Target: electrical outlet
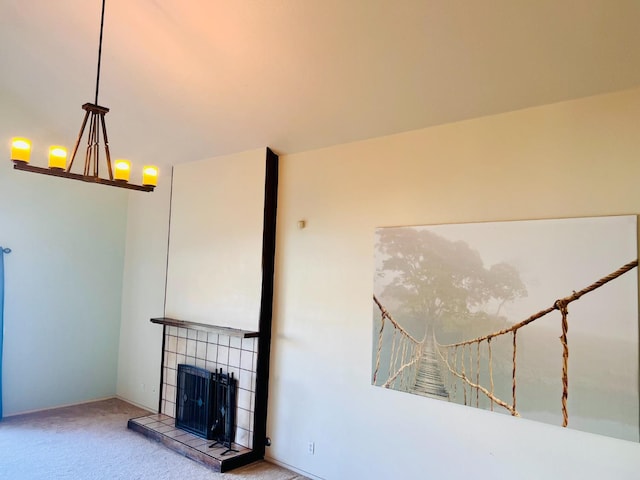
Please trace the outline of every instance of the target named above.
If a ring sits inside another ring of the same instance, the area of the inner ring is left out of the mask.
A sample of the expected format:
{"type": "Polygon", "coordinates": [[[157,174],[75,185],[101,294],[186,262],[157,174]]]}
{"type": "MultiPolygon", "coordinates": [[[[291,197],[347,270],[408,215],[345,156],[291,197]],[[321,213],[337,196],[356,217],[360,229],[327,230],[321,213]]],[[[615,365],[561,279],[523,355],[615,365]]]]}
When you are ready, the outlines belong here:
{"type": "Polygon", "coordinates": [[[313,455],[315,451],[315,443],[311,441],[311,442],[308,443],[308,450],[307,448],[308,454],[313,455]]]}

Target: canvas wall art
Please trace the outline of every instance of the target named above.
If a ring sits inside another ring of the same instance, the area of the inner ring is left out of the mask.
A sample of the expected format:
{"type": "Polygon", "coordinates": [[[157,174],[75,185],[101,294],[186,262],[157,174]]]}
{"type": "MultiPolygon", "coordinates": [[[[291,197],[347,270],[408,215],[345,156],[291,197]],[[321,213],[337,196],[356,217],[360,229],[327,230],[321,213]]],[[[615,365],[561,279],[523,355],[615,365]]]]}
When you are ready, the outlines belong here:
{"type": "Polygon", "coordinates": [[[373,318],[372,381],[374,385],[557,425],[634,441],[639,440],[637,230],[635,215],[606,217],[379,228],[375,231],[373,318]]]}

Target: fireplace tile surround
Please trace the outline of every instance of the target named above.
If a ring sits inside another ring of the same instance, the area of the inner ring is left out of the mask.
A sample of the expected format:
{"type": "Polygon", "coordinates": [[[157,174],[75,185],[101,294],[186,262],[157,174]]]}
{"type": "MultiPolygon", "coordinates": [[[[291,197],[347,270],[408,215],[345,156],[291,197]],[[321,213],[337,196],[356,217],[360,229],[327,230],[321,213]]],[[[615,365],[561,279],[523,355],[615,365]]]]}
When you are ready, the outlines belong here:
{"type": "Polygon", "coordinates": [[[175,419],[177,376],[177,364],[192,365],[212,371],[216,371],[222,368],[223,373],[232,373],[238,382],[235,436],[234,443],[252,449],[254,423],[256,370],[257,364],[257,338],[244,338],[226,334],[173,326],[166,326],[164,334],[163,369],[161,393],[160,413],[175,419]]]}

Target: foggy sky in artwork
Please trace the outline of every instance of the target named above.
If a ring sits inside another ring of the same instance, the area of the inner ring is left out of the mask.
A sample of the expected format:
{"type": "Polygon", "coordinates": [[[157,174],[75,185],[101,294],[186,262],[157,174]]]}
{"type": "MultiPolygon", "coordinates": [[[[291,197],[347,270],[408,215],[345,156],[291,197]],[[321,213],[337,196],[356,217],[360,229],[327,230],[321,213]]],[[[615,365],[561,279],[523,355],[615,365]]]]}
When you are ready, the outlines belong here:
{"type": "MultiPolygon", "coordinates": [[[[608,217],[501,222],[404,227],[419,230],[426,229],[452,241],[464,240],[473,250],[478,250],[486,268],[503,261],[516,267],[528,291],[527,297],[518,299],[505,305],[502,311],[510,323],[516,323],[536,312],[550,306],[559,298],[569,296],[573,292],[584,288],[629,262],[637,258],[636,229],[636,216],[614,216],[608,217]]],[[[615,280],[615,289],[607,285],[571,305],[573,326],[587,333],[628,340],[638,338],[637,315],[637,271],[633,270],[615,280]]],[[[384,287],[384,279],[375,283],[375,293],[379,295],[384,287]]],[[[375,268],[380,269],[380,257],[375,268]]]]}

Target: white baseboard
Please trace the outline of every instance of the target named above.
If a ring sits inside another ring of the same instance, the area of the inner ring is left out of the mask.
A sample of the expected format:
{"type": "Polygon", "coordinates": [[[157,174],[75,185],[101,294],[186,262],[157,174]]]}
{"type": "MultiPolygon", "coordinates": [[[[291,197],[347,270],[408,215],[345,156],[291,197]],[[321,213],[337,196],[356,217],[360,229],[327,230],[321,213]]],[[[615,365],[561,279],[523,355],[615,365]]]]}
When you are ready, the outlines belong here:
{"type": "Polygon", "coordinates": [[[88,400],[72,403],[64,404],[37,409],[31,410],[22,411],[8,414],[4,414],[3,417],[6,418],[34,413],[42,412],[62,408],[81,405],[88,404],[111,399],[117,398],[117,395],[105,397],[88,400]]]}
{"type": "Polygon", "coordinates": [[[307,477],[312,480],[325,480],[321,477],[319,477],[300,469],[286,463],[278,460],[265,454],[264,460],[268,462],[272,463],[295,472],[299,474],[307,477]]]}
{"type": "Polygon", "coordinates": [[[116,398],[130,404],[147,411],[151,414],[152,413],[158,413],[157,408],[152,409],[147,406],[141,404],[127,398],[120,395],[117,395],[113,398],[116,398]]]}

